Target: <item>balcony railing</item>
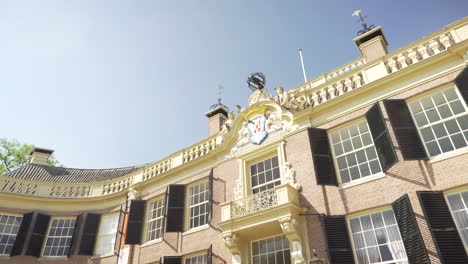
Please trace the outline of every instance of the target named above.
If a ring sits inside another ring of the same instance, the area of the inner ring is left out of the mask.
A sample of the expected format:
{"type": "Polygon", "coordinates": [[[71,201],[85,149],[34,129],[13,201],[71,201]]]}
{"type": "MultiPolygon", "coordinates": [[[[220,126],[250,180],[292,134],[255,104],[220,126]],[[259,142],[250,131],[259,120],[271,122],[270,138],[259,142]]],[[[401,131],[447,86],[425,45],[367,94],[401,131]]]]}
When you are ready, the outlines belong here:
{"type": "Polygon", "coordinates": [[[248,196],[240,199],[222,204],[222,221],[238,218],[260,212],[268,210],[275,207],[289,203],[299,204],[299,192],[290,185],[288,184],[284,184],[277,186],[273,189],[268,190],[254,194],[248,196]]]}

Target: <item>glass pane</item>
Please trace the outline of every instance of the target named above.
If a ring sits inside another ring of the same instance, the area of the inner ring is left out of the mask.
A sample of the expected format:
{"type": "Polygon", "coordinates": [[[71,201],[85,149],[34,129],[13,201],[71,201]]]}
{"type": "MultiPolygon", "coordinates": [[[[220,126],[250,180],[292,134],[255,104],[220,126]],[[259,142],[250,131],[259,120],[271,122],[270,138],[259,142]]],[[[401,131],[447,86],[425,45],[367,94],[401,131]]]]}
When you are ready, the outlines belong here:
{"type": "Polygon", "coordinates": [[[387,245],[383,245],[379,247],[382,259],[382,261],[386,261],[393,260],[392,255],[390,252],[390,251],[387,245]]]}
{"type": "Polygon", "coordinates": [[[339,143],[335,145],[334,146],[335,155],[338,156],[342,154],[343,154],[343,148],[341,143],[339,143]]]}
{"type": "Polygon", "coordinates": [[[460,133],[459,133],[452,136],[451,137],[453,143],[456,149],[458,149],[467,146],[466,142],[462,134],[460,133]]]}
{"type": "Polygon", "coordinates": [[[358,129],[357,125],[353,125],[355,126],[351,126],[349,129],[349,131],[352,137],[356,136],[359,132],[358,133],[358,129]]]}
{"type": "Polygon", "coordinates": [[[348,166],[353,166],[357,164],[357,161],[354,153],[350,154],[346,156],[348,166]]]}
{"type": "Polygon", "coordinates": [[[460,117],[457,119],[460,126],[463,130],[464,130],[468,129],[468,115],[463,115],[465,116],[460,117]]]}
{"type": "Polygon", "coordinates": [[[454,88],[450,88],[452,89],[448,89],[444,91],[444,93],[448,101],[450,101],[454,100],[458,98],[458,96],[457,96],[455,91],[454,88]]]}
{"type": "Polygon", "coordinates": [[[347,140],[343,142],[344,151],[347,152],[349,152],[353,150],[352,145],[350,140],[347,140]]]}
{"type": "Polygon", "coordinates": [[[371,170],[373,175],[374,174],[381,172],[380,165],[378,161],[376,160],[372,161],[370,163],[371,170]]]}
{"type": "Polygon", "coordinates": [[[446,104],[443,105],[438,107],[438,110],[442,118],[447,118],[453,115],[452,114],[452,113],[448,105],[446,104]]]}
{"type": "Polygon", "coordinates": [[[372,142],[371,138],[370,133],[367,133],[362,135],[362,139],[364,146],[370,145],[372,142]]]}
{"type": "Polygon", "coordinates": [[[437,121],[440,120],[440,117],[436,110],[437,109],[431,109],[426,112],[426,114],[430,122],[432,123],[437,121]]]}
{"type": "Polygon", "coordinates": [[[344,157],[341,157],[337,158],[337,161],[339,169],[343,169],[347,167],[346,158],[344,157]]]}
{"type": "Polygon", "coordinates": [[[433,142],[426,143],[428,144],[426,145],[429,152],[430,157],[431,156],[434,156],[440,154],[441,152],[438,145],[435,141],[431,141],[433,142]]]}
{"type": "Polygon", "coordinates": [[[356,152],[356,156],[357,156],[358,163],[362,163],[366,161],[366,157],[365,152],[364,150],[359,150],[361,151],[356,152]]]}
{"type": "Polygon", "coordinates": [[[439,140],[439,142],[440,146],[442,150],[442,152],[446,152],[450,151],[454,149],[452,144],[449,138],[450,137],[446,137],[439,140]]]}
{"type": "Polygon", "coordinates": [[[386,233],[384,228],[378,228],[380,229],[376,229],[375,232],[378,244],[383,244],[387,242],[387,240],[386,233]]]}
{"type": "Polygon", "coordinates": [[[360,132],[363,133],[367,131],[368,131],[368,129],[367,122],[363,122],[365,121],[361,122],[358,124],[358,125],[360,132]]]}
{"type": "Polygon", "coordinates": [[[453,134],[459,132],[460,132],[460,128],[459,128],[457,123],[456,120],[449,120],[444,123],[447,130],[449,134],[453,134]]]}
{"type": "Polygon", "coordinates": [[[421,130],[421,132],[423,139],[425,142],[430,141],[435,139],[434,135],[431,128],[429,127],[427,128],[425,128],[421,130]]]}
{"type": "Polygon", "coordinates": [[[462,211],[454,212],[453,214],[455,219],[458,224],[459,227],[462,228],[467,228],[468,226],[468,215],[466,211],[464,210],[462,211]]]}
{"type": "Polygon", "coordinates": [[[420,113],[415,115],[415,119],[418,126],[419,127],[423,126],[429,123],[428,122],[428,121],[424,113],[422,112],[420,113]]]}
{"type": "Polygon", "coordinates": [[[343,170],[341,170],[340,173],[342,183],[346,183],[350,181],[350,178],[349,173],[347,169],[343,170]]]}
{"type": "Polygon", "coordinates": [[[361,229],[359,218],[355,218],[350,220],[350,224],[352,232],[352,233],[356,233],[362,230],[361,229]]]}
{"type": "Polygon", "coordinates": [[[438,124],[433,126],[434,132],[437,138],[439,138],[443,137],[447,135],[447,130],[446,132],[445,128],[443,124],[438,124]]]}
{"type": "Polygon", "coordinates": [[[364,216],[360,217],[363,230],[368,230],[372,229],[372,225],[371,220],[369,215],[364,216]]]}
{"type": "Polygon", "coordinates": [[[411,110],[414,114],[418,113],[422,111],[422,108],[419,102],[420,101],[414,101],[416,102],[409,103],[409,106],[411,110]]]}
{"type": "Polygon", "coordinates": [[[461,102],[459,101],[461,100],[457,100],[457,101],[452,102],[451,101],[450,106],[455,116],[456,115],[462,113],[465,111],[463,106],[461,102]]]}
{"type": "Polygon", "coordinates": [[[364,177],[370,175],[370,171],[369,167],[367,163],[362,163],[364,164],[359,165],[360,173],[361,171],[361,176],[364,177]]]}
{"type": "Polygon", "coordinates": [[[361,148],[362,146],[361,138],[358,135],[356,138],[355,136],[352,140],[352,142],[355,150],[356,149],[361,148]]]}
{"type": "Polygon", "coordinates": [[[380,212],[379,213],[373,214],[371,216],[372,222],[374,226],[374,228],[379,228],[384,226],[384,224],[382,216],[380,212]]]}
{"type": "Polygon", "coordinates": [[[372,248],[368,248],[368,252],[370,261],[370,263],[374,263],[381,262],[380,256],[379,252],[378,247],[370,247],[372,248]]]}
{"type": "Polygon", "coordinates": [[[363,248],[365,247],[363,234],[361,233],[356,233],[358,234],[353,234],[353,239],[355,247],[356,248],[358,249],[363,248]]]}
{"type": "Polygon", "coordinates": [[[343,129],[340,131],[341,139],[344,140],[345,140],[349,138],[349,136],[348,129],[343,129]]]}
{"type": "Polygon", "coordinates": [[[355,167],[351,167],[349,170],[351,177],[354,180],[359,179],[361,177],[359,171],[358,167],[356,165],[355,167]]]}
{"type": "Polygon", "coordinates": [[[399,241],[401,239],[400,236],[398,229],[396,225],[388,227],[387,228],[388,236],[389,241],[393,242],[395,241],[399,241]]]}
{"type": "Polygon", "coordinates": [[[387,225],[391,225],[396,224],[396,222],[393,211],[391,210],[387,210],[383,212],[382,213],[384,220],[385,224],[387,225]]]}
{"type": "Polygon", "coordinates": [[[367,256],[367,251],[364,249],[360,249],[362,250],[356,250],[358,261],[359,264],[368,264],[369,262],[367,256]]]}
{"type": "Polygon", "coordinates": [[[366,151],[367,156],[369,160],[375,159],[377,157],[376,154],[374,147],[369,147],[371,148],[367,148],[366,151]]]}
{"type": "Polygon", "coordinates": [[[432,101],[431,97],[425,97],[420,100],[424,109],[427,110],[433,107],[434,107],[434,105],[432,101]]]}
{"type": "Polygon", "coordinates": [[[444,99],[443,93],[437,93],[432,96],[432,97],[436,105],[440,105],[446,102],[445,97],[444,99]]]}
{"type": "Polygon", "coordinates": [[[334,144],[340,141],[340,137],[338,132],[333,132],[331,135],[332,143],[334,143],[334,144]]]}

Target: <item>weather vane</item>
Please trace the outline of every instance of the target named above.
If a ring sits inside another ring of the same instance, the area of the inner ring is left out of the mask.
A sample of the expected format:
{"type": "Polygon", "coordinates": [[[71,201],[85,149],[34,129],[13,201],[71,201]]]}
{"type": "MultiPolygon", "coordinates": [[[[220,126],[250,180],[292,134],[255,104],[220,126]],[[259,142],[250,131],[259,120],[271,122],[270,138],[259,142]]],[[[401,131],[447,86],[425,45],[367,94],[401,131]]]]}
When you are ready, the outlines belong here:
{"type": "Polygon", "coordinates": [[[363,29],[358,31],[357,34],[358,36],[363,34],[375,28],[375,25],[371,24],[370,26],[367,25],[364,19],[368,16],[362,16],[361,10],[355,10],[352,15],[353,16],[359,17],[359,20],[356,22],[360,22],[363,27],[363,29]]]}
{"type": "Polygon", "coordinates": [[[218,93],[217,91],[218,98],[218,102],[210,107],[210,109],[214,109],[221,106],[229,110],[229,108],[227,106],[223,105],[221,101],[222,101],[222,95],[224,91],[224,86],[222,84],[218,84],[218,93]]]}

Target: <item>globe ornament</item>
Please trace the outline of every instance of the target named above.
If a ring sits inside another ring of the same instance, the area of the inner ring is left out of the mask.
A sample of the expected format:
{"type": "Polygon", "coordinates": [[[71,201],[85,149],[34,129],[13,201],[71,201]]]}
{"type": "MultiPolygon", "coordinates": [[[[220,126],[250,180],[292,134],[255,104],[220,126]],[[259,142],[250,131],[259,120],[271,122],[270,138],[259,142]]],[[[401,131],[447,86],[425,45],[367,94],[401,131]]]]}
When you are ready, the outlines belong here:
{"type": "Polygon", "coordinates": [[[253,91],[258,90],[256,89],[260,90],[264,89],[266,81],[264,74],[263,74],[259,72],[257,72],[250,74],[250,76],[248,78],[247,83],[250,89],[253,91]]]}

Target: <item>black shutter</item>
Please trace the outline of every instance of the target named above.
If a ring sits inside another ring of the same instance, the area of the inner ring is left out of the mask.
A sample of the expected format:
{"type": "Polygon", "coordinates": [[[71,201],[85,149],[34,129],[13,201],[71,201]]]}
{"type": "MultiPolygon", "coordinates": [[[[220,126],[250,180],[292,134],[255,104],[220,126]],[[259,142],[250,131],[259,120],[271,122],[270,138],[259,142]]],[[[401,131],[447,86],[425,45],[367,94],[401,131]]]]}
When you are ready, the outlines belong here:
{"type": "Polygon", "coordinates": [[[85,213],[81,213],[77,218],[75,224],[72,238],[69,249],[68,256],[69,257],[75,254],[75,251],[77,243],[80,240],[79,235],[81,228],[81,224],[84,219],[85,215],[85,213]]]}
{"type": "Polygon", "coordinates": [[[208,181],[209,195],[209,200],[208,207],[209,205],[208,211],[209,215],[208,217],[208,221],[210,224],[212,219],[213,213],[213,190],[214,192],[213,185],[213,169],[211,169],[208,181]]]}
{"type": "Polygon", "coordinates": [[[465,102],[468,106],[468,67],[465,67],[463,71],[455,78],[455,83],[458,88],[459,91],[465,101],[465,102]]]}
{"type": "Polygon", "coordinates": [[[384,118],[378,103],[370,108],[366,114],[366,118],[371,132],[375,147],[377,151],[382,168],[384,172],[386,171],[393,165],[398,161],[398,159],[393,146],[384,118]]]}
{"type": "Polygon", "coordinates": [[[405,194],[394,202],[392,203],[392,207],[395,215],[403,242],[407,254],[408,260],[410,264],[429,264],[430,262],[424,242],[422,237],[412,208],[411,203],[407,194],[405,194]]]}
{"type": "Polygon", "coordinates": [[[210,245],[207,251],[207,264],[212,264],[212,254],[213,256],[212,251],[212,245],[210,245]]]}
{"type": "Polygon", "coordinates": [[[48,229],[48,228],[50,217],[49,215],[38,213],[34,224],[28,246],[26,251],[26,255],[38,257],[40,257],[43,243],[44,242],[44,238],[48,229]]]}
{"type": "Polygon", "coordinates": [[[351,244],[349,238],[347,227],[346,220],[344,216],[324,216],[324,225],[326,238],[327,240],[328,252],[330,259],[330,263],[337,264],[355,264],[351,244]]]}
{"type": "Polygon", "coordinates": [[[454,222],[442,192],[428,191],[421,191],[417,193],[425,215],[440,257],[442,263],[450,264],[453,263],[468,263],[468,258],[465,249],[454,222]]]}
{"type": "Polygon", "coordinates": [[[400,99],[388,99],[383,101],[392,126],[398,143],[403,156],[404,160],[415,160],[428,159],[427,155],[424,148],[423,144],[420,138],[416,127],[414,123],[409,109],[405,101],[400,99]]]}
{"type": "Polygon", "coordinates": [[[21,255],[23,250],[25,246],[26,239],[30,230],[33,217],[34,213],[30,212],[23,215],[22,221],[15,240],[12,250],[10,255],[12,256],[21,255]]]}
{"type": "Polygon", "coordinates": [[[167,215],[166,228],[166,232],[183,232],[184,228],[183,224],[184,222],[185,198],[185,185],[169,185],[169,191],[167,197],[167,215]]]}
{"type": "Polygon", "coordinates": [[[144,221],[144,216],[146,201],[144,200],[132,200],[130,204],[130,209],[126,231],[125,244],[132,244],[132,245],[141,243],[142,234],[144,221]]]}
{"type": "Polygon", "coordinates": [[[78,254],[80,255],[93,256],[95,244],[101,217],[100,214],[92,213],[87,213],[84,221],[83,232],[81,239],[79,242],[79,247],[78,254]]]}
{"type": "Polygon", "coordinates": [[[163,264],[181,264],[182,260],[181,262],[182,258],[179,256],[164,256],[164,260],[163,264]]]}
{"type": "Polygon", "coordinates": [[[317,184],[324,185],[338,185],[333,162],[328,136],[327,130],[323,129],[315,128],[309,128],[308,131],[310,144],[312,152],[315,173],[316,175],[317,184]]]}

